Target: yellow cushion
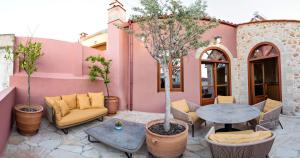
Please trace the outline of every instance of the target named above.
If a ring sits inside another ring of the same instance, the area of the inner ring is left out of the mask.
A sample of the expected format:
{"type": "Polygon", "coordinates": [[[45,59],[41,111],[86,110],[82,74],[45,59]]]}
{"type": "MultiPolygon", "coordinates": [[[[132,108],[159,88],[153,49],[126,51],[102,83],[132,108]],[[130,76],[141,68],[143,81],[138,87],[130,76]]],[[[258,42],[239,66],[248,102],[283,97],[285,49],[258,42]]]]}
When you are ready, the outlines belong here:
{"type": "Polygon", "coordinates": [[[281,104],[281,102],[279,101],[273,100],[268,98],[266,101],[265,105],[263,109],[264,114],[265,113],[275,108],[280,106],[281,104]]]}
{"type": "Polygon", "coordinates": [[[69,107],[65,102],[64,100],[58,100],[60,101],[56,101],[56,105],[59,106],[61,112],[61,116],[63,117],[70,113],[70,111],[69,107]]]}
{"type": "Polygon", "coordinates": [[[55,102],[56,101],[61,100],[61,97],[60,96],[56,96],[54,97],[45,97],[45,100],[47,104],[48,105],[52,107],[55,102]]]}
{"type": "Polygon", "coordinates": [[[66,126],[83,122],[97,117],[103,115],[107,113],[107,109],[105,108],[99,108],[95,109],[87,109],[83,110],[77,109],[71,110],[71,112],[67,115],[61,119],[62,120],[56,122],[58,126],[58,127],[62,127],[66,126]]]}
{"type": "Polygon", "coordinates": [[[83,109],[87,109],[91,107],[90,104],[90,98],[86,95],[88,94],[77,94],[77,104],[78,108],[82,110],[83,109]]]}
{"type": "Polygon", "coordinates": [[[253,130],[242,130],[244,131],[239,131],[225,132],[218,132],[218,134],[250,134],[254,132],[253,130]]]}
{"type": "Polygon", "coordinates": [[[58,121],[62,119],[62,116],[60,107],[57,102],[58,101],[54,101],[53,105],[52,103],[52,107],[54,110],[55,116],[55,120],[58,121]]]}
{"type": "Polygon", "coordinates": [[[197,114],[196,112],[188,112],[189,117],[190,117],[193,122],[194,123],[200,119],[197,114]]]}
{"type": "Polygon", "coordinates": [[[234,144],[249,143],[258,141],[266,139],[271,137],[272,136],[272,132],[270,131],[258,131],[256,132],[252,132],[248,134],[244,134],[222,133],[211,134],[209,137],[210,140],[220,143],[229,144],[234,144]]]}
{"type": "Polygon", "coordinates": [[[186,113],[190,111],[189,108],[189,107],[185,99],[181,99],[183,100],[180,100],[172,102],[172,107],[180,111],[185,112],[186,112],[186,113]]]}
{"type": "Polygon", "coordinates": [[[92,92],[88,93],[88,95],[90,98],[91,103],[91,107],[96,108],[104,108],[104,96],[103,92],[97,93],[90,93],[92,92]]]}
{"type": "Polygon", "coordinates": [[[234,103],[234,97],[232,96],[218,96],[217,99],[218,99],[218,103],[224,104],[223,103],[225,104],[228,103],[234,103]]]}
{"type": "Polygon", "coordinates": [[[63,99],[68,106],[69,106],[70,110],[71,110],[76,108],[76,94],[71,94],[73,95],[62,95],[61,98],[62,96],[62,101],[63,99]]]}

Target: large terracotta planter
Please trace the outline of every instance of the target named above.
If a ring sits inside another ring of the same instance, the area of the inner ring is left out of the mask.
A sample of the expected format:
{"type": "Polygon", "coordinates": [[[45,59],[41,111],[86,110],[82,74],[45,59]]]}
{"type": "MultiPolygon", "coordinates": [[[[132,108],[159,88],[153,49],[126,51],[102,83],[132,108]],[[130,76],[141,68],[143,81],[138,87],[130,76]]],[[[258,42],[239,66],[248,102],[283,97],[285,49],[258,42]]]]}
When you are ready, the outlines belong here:
{"type": "Polygon", "coordinates": [[[108,114],[116,114],[118,110],[119,106],[119,98],[115,96],[106,96],[105,99],[105,106],[108,110],[108,114]]]}
{"type": "Polygon", "coordinates": [[[154,120],[146,124],[146,140],[148,151],[154,156],[158,158],[175,158],[179,157],[183,154],[186,149],[188,136],[188,125],[184,122],[177,120],[173,120],[170,122],[182,125],[185,127],[185,131],[181,133],[174,135],[161,135],[151,132],[148,128],[155,124],[164,122],[162,121],[164,120],[154,120]]]}
{"type": "Polygon", "coordinates": [[[40,126],[42,116],[43,108],[42,106],[38,105],[34,105],[30,106],[32,107],[37,111],[33,112],[28,112],[21,110],[24,108],[28,108],[28,105],[23,105],[19,104],[21,105],[17,105],[14,107],[16,116],[16,122],[17,130],[20,134],[24,135],[29,136],[35,135],[38,131],[40,126]]]}

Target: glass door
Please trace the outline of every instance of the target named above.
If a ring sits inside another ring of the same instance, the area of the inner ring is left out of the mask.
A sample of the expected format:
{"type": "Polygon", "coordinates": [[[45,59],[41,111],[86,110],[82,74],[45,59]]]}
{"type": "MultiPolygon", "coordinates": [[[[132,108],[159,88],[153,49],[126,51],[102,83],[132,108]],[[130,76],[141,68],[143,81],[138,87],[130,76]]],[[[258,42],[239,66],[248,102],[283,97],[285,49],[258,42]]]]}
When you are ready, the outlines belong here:
{"type": "Polygon", "coordinates": [[[201,84],[202,89],[201,90],[201,105],[213,104],[214,102],[215,97],[219,95],[226,96],[230,95],[229,82],[229,64],[225,63],[202,63],[201,66],[201,80],[202,80],[201,84]]]}
{"type": "Polygon", "coordinates": [[[201,81],[202,87],[202,101],[204,104],[208,104],[212,102],[213,102],[214,98],[215,98],[214,93],[214,64],[210,63],[204,63],[206,64],[201,64],[201,77],[202,83],[201,81]]]}
{"type": "Polygon", "coordinates": [[[264,73],[264,64],[261,62],[253,63],[253,69],[254,75],[253,73],[254,85],[254,102],[257,103],[262,101],[266,99],[266,95],[265,91],[266,87],[264,78],[265,78],[264,73]]]}

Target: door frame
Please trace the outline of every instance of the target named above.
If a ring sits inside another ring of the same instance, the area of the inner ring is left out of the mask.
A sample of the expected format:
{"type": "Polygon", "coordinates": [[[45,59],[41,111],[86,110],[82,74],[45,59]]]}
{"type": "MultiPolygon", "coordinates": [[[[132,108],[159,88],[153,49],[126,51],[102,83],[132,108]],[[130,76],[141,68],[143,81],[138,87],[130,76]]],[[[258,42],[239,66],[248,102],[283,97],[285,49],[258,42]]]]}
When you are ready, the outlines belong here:
{"type": "Polygon", "coordinates": [[[247,59],[248,77],[248,101],[250,105],[252,105],[254,104],[253,100],[255,91],[252,87],[254,80],[252,80],[253,70],[253,62],[260,60],[262,60],[272,58],[276,58],[277,63],[278,79],[279,84],[278,88],[280,101],[282,101],[282,89],[281,72],[281,60],[280,51],[276,45],[270,42],[262,42],[257,44],[256,44],[251,50],[249,54],[247,59]],[[267,45],[265,44],[271,45],[276,50],[277,54],[276,56],[263,57],[256,60],[251,60],[251,58],[254,53],[255,49],[262,45],[267,45]]]}
{"type": "MultiPolygon", "coordinates": [[[[214,63],[218,63],[218,61],[214,61],[212,60],[210,61],[212,62],[203,60],[203,62],[202,61],[202,57],[204,53],[210,50],[214,50],[213,49],[221,51],[224,55],[227,60],[228,63],[225,64],[228,64],[228,81],[229,95],[233,94],[232,93],[231,84],[231,62],[230,58],[225,50],[224,50],[220,48],[215,46],[211,46],[204,49],[201,54],[199,60],[199,72],[200,92],[200,106],[206,105],[208,104],[201,104],[204,103],[208,103],[211,98],[207,99],[202,99],[202,74],[201,67],[202,63],[214,63]]],[[[214,88],[214,95],[216,92],[215,83],[217,79],[216,78],[215,70],[213,70],[214,88]]],[[[215,97],[212,99],[215,99],[216,95],[215,97]]],[[[223,63],[225,62],[220,62],[223,63]]]]}

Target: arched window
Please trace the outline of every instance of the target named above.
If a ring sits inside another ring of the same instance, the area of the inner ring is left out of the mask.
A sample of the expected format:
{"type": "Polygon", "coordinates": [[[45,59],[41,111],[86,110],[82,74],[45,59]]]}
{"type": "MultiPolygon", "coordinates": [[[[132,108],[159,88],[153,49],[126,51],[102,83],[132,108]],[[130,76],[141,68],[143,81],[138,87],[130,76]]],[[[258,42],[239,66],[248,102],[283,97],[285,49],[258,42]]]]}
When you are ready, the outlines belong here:
{"type": "Polygon", "coordinates": [[[230,62],[228,57],[224,51],[218,48],[211,48],[204,51],[201,56],[200,63],[201,67],[200,68],[201,84],[200,82],[201,94],[201,103],[202,105],[211,104],[214,102],[214,98],[219,95],[226,96],[230,95],[230,62]]]}
{"type": "Polygon", "coordinates": [[[278,50],[279,49],[275,48],[276,47],[270,44],[263,44],[261,45],[260,45],[255,48],[254,49],[252,53],[252,55],[251,55],[249,60],[257,60],[267,58],[277,57],[279,55],[278,50]]]}

